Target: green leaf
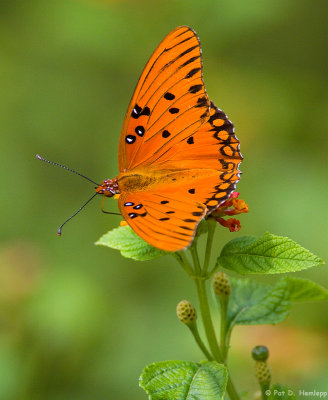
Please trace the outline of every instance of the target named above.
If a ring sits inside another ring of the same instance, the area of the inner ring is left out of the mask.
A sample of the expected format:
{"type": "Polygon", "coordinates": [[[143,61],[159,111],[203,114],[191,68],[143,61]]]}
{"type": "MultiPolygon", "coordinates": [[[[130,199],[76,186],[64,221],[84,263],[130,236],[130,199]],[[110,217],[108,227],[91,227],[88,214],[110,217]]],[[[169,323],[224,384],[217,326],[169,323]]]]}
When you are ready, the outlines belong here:
{"type": "Polygon", "coordinates": [[[213,361],[200,364],[200,363],[181,361],[165,361],[148,365],[143,371],[139,381],[140,386],[147,392],[150,400],[219,400],[223,398],[225,392],[227,381],[227,371],[225,366],[213,361]]]}
{"type": "Polygon", "coordinates": [[[271,387],[268,391],[269,395],[267,399],[270,400],[277,400],[275,399],[284,400],[297,400],[297,398],[294,391],[289,387],[284,385],[279,384],[275,384],[271,386],[271,387]]]}
{"type": "Polygon", "coordinates": [[[323,260],[318,257],[288,238],[274,235],[266,232],[263,237],[259,238],[248,236],[240,237],[230,241],[224,246],[216,264],[218,265],[241,274],[273,274],[300,271],[305,269],[323,264],[323,260]]]}
{"type": "Polygon", "coordinates": [[[258,283],[248,279],[240,279],[230,278],[232,289],[228,305],[228,320],[231,327],[235,325],[275,324],[283,321],[288,315],[290,307],[289,295],[287,282],[281,280],[273,286],[265,285],[258,283]]]}
{"type": "Polygon", "coordinates": [[[298,278],[290,277],[285,277],[284,279],[287,283],[290,294],[290,300],[296,302],[318,301],[323,300],[328,300],[328,290],[321,286],[310,280],[298,278]]]}
{"type": "Polygon", "coordinates": [[[158,249],[152,246],[146,242],[140,237],[128,226],[123,227],[119,227],[110,231],[102,236],[95,244],[100,245],[106,246],[114,249],[119,250],[124,257],[133,259],[139,261],[144,261],[154,259],[169,253],[158,249]]]}

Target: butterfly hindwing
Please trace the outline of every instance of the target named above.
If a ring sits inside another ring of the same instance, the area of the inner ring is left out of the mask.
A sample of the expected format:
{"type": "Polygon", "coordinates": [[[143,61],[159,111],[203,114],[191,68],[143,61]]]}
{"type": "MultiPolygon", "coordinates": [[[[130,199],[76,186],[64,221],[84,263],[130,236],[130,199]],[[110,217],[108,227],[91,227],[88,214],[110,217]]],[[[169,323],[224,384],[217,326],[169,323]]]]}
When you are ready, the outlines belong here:
{"type": "Polygon", "coordinates": [[[155,247],[169,251],[177,251],[189,246],[194,237],[197,226],[199,222],[205,214],[206,210],[205,206],[192,200],[181,199],[180,192],[167,194],[164,190],[154,192],[144,192],[122,193],[119,199],[119,207],[122,215],[136,233],[146,241],[155,247]]]}
{"type": "Polygon", "coordinates": [[[129,106],[123,125],[119,146],[119,171],[129,170],[141,166],[151,165],[155,159],[200,128],[209,117],[210,102],[206,93],[202,77],[202,71],[201,50],[198,37],[189,27],[183,26],[174,30],[162,41],[149,60],[140,78],[129,106]]]}

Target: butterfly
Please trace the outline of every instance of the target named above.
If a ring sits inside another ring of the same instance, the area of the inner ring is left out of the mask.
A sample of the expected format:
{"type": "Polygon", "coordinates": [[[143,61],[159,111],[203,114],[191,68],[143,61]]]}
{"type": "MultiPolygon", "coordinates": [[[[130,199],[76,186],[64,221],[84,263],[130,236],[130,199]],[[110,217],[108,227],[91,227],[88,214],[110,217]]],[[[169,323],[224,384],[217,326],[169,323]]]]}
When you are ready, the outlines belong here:
{"type": "Polygon", "coordinates": [[[234,133],[234,127],[224,112],[216,107],[209,99],[203,83],[201,49],[199,39],[194,31],[188,26],[180,26],[169,33],[155,50],[145,67],[138,82],[127,111],[120,136],[118,154],[119,175],[113,179],[105,179],[96,189],[96,193],[109,197],[119,194],[118,207],[124,219],[139,236],[154,247],[167,251],[177,251],[188,247],[192,243],[198,223],[224,202],[235,189],[236,184],[240,178],[239,165],[242,159],[239,149],[239,142],[234,133]]]}

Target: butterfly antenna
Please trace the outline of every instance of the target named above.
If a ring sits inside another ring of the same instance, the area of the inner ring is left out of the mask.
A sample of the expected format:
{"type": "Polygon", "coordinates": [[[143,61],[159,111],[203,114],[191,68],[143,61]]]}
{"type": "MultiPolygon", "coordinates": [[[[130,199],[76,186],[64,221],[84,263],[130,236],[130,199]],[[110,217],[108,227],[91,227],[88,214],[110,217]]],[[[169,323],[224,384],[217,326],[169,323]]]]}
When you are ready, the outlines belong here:
{"type": "Polygon", "coordinates": [[[62,229],[64,225],[79,213],[95,196],[97,196],[98,193],[95,193],[92,197],[83,204],[74,214],[67,219],[64,223],[60,225],[57,231],[57,235],[60,236],[61,236],[62,229]]]}
{"type": "MultiPolygon", "coordinates": [[[[85,179],[93,183],[98,186],[99,186],[99,184],[91,179],[82,174],[75,171],[68,167],[63,165],[56,162],[50,161],[42,157],[38,154],[37,153],[36,157],[38,160],[60,167],[69,171],[75,174],[80,176],[85,179]]],[[[80,207],[83,208],[84,206],[80,207]]],[[[80,211],[79,209],[78,213],[80,211]]],[[[74,213],[73,217],[75,215],[74,213]]]]}

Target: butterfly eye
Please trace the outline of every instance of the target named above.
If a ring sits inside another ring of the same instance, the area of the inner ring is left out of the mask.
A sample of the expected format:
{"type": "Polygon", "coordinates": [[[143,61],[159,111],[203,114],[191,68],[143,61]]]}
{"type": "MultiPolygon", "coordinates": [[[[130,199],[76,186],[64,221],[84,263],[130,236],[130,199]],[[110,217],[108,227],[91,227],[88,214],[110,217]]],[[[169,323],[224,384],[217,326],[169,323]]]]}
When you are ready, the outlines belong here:
{"type": "Polygon", "coordinates": [[[124,206],[134,206],[134,203],[132,202],[128,202],[124,203],[124,206]]]}

